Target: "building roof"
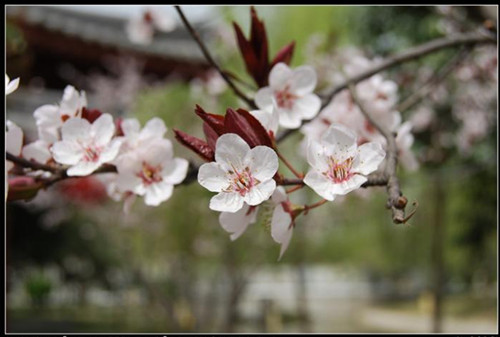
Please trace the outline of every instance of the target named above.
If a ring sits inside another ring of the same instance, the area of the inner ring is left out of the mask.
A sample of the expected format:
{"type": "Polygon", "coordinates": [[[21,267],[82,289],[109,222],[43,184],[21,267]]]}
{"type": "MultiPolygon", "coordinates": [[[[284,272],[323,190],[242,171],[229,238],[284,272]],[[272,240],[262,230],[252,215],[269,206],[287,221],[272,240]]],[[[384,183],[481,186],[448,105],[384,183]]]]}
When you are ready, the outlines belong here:
{"type": "MultiPolygon", "coordinates": [[[[89,43],[95,43],[107,47],[113,47],[120,50],[129,51],[164,58],[197,63],[206,63],[201,52],[184,27],[179,26],[173,31],[168,33],[156,32],[153,43],[146,45],[135,44],[128,39],[125,28],[127,21],[126,17],[99,15],[86,11],[71,10],[66,6],[21,6],[7,5],[6,10],[7,18],[12,19],[23,25],[34,26],[67,36],[77,38],[89,43]]],[[[210,26],[199,22],[196,29],[201,33],[206,33],[210,26]]]]}

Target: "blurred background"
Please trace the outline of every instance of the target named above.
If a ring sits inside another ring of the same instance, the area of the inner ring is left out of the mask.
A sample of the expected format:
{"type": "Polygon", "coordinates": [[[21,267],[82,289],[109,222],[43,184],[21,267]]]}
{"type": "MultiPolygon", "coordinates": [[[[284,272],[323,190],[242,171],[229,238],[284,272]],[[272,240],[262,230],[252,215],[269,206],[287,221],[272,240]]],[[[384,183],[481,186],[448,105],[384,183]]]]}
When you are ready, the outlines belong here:
{"type": "MultiPolygon", "coordinates": [[[[211,194],[196,183],[177,187],[171,199],[157,207],[147,207],[138,199],[128,216],[122,212],[122,203],[111,200],[97,178],[84,178],[62,182],[28,202],[15,202],[6,204],[7,302],[7,332],[416,332],[497,333],[497,45],[477,47],[419,103],[402,112],[403,120],[412,120],[415,140],[412,148],[420,163],[418,171],[399,170],[402,189],[410,203],[418,201],[418,211],[407,224],[393,225],[389,211],[385,209],[386,191],[379,187],[354,193],[300,217],[288,250],[280,262],[276,262],[279,250],[261,219],[234,243],[218,223],[218,213],[207,208],[211,194]]],[[[128,23],[144,14],[145,6],[6,6],[6,73],[12,78],[21,77],[20,89],[7,97],[6,116],[25,130],[25,144],[36,139],[36,127],[32,112],[39,106],[58,102],[67,83],[87,92],[90,107],[122,117],[137,117],[142,123],[157,115],[165,121],[176,155],[200,164],[200,159],[174,141],[172,127],[202,137],[201,123],[194,113],[195,103],[219,115],[228,107],[244,107],[209,66],[170,6],[152,7],[174,23],[171,31],[156,31],[150,44],[133,42],[126,33],[128,23]]],[[[267,27],[271,56],[292,39],[297,43],[291,66],[310,64],[318,70],[320,90],[329,86],[328,70],[345,50],[356,50],[368,58],[384,57],[441,36],[497,25],[497,6],[372,7],[364,6],[256,6],[267,27]]],[[[186,15],[200,33],[220,65],[250,82],[237,48],[231,21],[237,21],[248,35],[250,18],[249,6],[183,6],[186,15]]],[[[453,47],[391,69],[383,75],[399,84],[399,99],[407,98],[460,50],[453,47]]],[[[302,135],[298,132],[282,143],[285,154],[306,169],[306,163],[297,151],[302,135]]],[[[304,189],[291,195],[295,203],[311,203],[319,199],[311,190],[304,189]]]]}

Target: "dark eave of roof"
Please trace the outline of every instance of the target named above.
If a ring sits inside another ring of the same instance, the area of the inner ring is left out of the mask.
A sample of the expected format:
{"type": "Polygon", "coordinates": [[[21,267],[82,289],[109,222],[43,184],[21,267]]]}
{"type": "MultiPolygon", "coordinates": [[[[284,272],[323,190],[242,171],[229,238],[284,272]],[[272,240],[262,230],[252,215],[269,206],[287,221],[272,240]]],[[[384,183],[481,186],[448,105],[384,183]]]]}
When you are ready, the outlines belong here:
{"type": "MultiPolygon", "coordinates": [[[[127,37],[125,27],[127,21],[121,18],[98,15],[84,12],[78,12],[55,6],[17,6],[9,5],[5,7],[7,17],[25,26],[40,28],[57,34],[75,38],[88,43],[100,45],[104,47],[173,60],[180,60],[190,63],[207,63],[198,47],[183,27],[179,27],[172,32],[155,34],[153,43],[146,45],[132,43],[127,37]]],[[[198,27],[199,32],[206,32],[207,27],[198,27]]]]}

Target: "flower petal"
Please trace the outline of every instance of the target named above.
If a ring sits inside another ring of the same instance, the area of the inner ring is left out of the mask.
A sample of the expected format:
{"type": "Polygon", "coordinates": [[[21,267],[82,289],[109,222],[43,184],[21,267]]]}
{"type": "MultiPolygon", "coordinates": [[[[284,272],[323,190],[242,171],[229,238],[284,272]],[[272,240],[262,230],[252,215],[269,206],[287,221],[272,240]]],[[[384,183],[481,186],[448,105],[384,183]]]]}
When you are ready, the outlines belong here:
{"type": "Polygon", "coordinates": [[[162,174],[164,181],[172,185],[181,183],[186,177],[188,169],[189,163],[186,159],[180,158],[174,158],[170,161],[164,166],[162,174]]]}
{"type": "Polygon", "coordinates": [[[126,171],[124,172],[119,172],[118,176],[116,178],[116,185],[119,190],[124,191],[135,191],[137,187],[138,186],[142,184],[142,180],[132,171],[126,171]]]}
{"type": "Polygon", "coordinates": [[[256,95],[255,96],[255,102],[258,108],[261,109],[268,109],[272,108],[274,96],[273,90],[269,87],[265,87],[257,91],[256,95]]]}
{"type": "Polygon", "coordinates": [[[6,151],[13,155],[19,156],[22,148],[23,138],[23,132],[21,128],[11,121],[7,120],[6,122],[7,130],[5,139],[6,143],[5,147],[6,151]]]}
{"type": "Polygon", "coordinates": [[[337,161],[342,161],[346,159],[355,155],[355,151],[357,147],[357,141],[356,136],[352,130],[340,124],[332,124],[321,138],[321,143],[325,144],[325,148],[327,151],[327,155],[333,155],[337,161]]]}
{"type": "Polygon", "coordinates": [[[117,156],[120,150],[120,148],[124,140],[125,139],[113,139],[109,145],[101,152],[99,159],[100,163],[108,163],[114,160],[117,156]]]}
{"type": "Polygon", "coordinates": [[[376,170],[385,157],[385,152],[382,147],[381,143],[370,142],[372,143],[366,143],[358,147],[359,158],[357,167],[353,167],[353,170],[362,174],[367,175],[371,173],[376,170]]]}
{"type": "Polygon", "coordinates": [[[33,114],[36,121],[38,132],[39,138],[48,142],[52,143],[59,140],[59,129],[63,124],[59,111],[59,107],[55,105],[43,105],[36,109],[33,114]]]}
{"type": "Polygon", "coordinates": [[[281,245],[280,254],[278,260],[279,261],[288,247],[293,233],[293,226],[291,229],[292,218],[290,214],[284,210],[283,206],[280,204],[275,207],[273,213],[271,223],[271,235],[274,240],[281,245]]]}
{"type": "Polygon", "coordinates": [[[113,122],[113,117],[109,114],[105,113],[100,116],[91,126],[91,137],[93,137],[96,144],[101,146],[109,143],[115,132],[115,125],[113,122]]]}
{"type": "Polygon", "coordinates": [[[242,197],[237,193],[225,192],[221,192],[210,199],[209,208],[215,211],[224,212],[228,212],[232,213],[236,212],[242,208],[244,203],[242,197]]]}
{"type": "Polygon", "coordinates": [[[243,198],[246,203],[252,206],[256,206],[269,199],[273,193],[276,188],[276,182],[272,179],[261,183],[253,187],[243,198]]]}
{"type": "Polygon", "coordinates": [[[367,181],[367,177],[360,175],[354,175],[349,179],[341,183],[332,183],[331,186],[330,192],[335,195],[344,195],[356,189],[360,188],[363,183],[367,181]]]}
{"type": "Polygon", "coordinates": [[[328,168],[328,164],[326,152],[324,146],[318,142],[313,140],[309,140],[307,151],[307,160],[310,165],[317,170],[321,172],[325,172],[328,168]]]}
{"type": "Polygon", "coordinates": [[[293,107],[294,112],[298,115],[303,119],[311,119],[315,117],[318,113],[321,107],[321,100],[317,95],[313,94],[309,94],[295,100],[293,107]]]}
{"type": "Polygon", "coordinates": [[[310,66],[301,66],[294,69],[293,74],[289,82],[290,84],[290,91],[299,96],[303,96],[312,93],[316,86],[317,82],[317,77],[316,72],[314,68],[310,66]]]}
{"type": "Polygon", "coordinates": [[[209,163],[206,163],[200,166],[198,173],[198,183],[207,189],[212,192],[220,192],[229,187],[230,183],[227,176],[226,171],[224,171],[218,163],[213,162],[209,163]]]}
{"type": "Polygon", "coordinates": [[[5,95],[8,95],[15,91],[18,88],[20,79],[18,78],[15,79],[11,81],[10,80],[7,74],[5,74],[5,95]]]}
{"type": "Polygon", "coordinates": [[[266,146],[256,146],[247,153],[244,159],[244,163],[249,167],[250,171],[254,177],[261,181],[265,181],[273,178],[277,171],[279,166],[278,157],[274,150],[266,146]]]}
{"type": "Polygon", "coordinates": [[[67,175],[70,176],[85,176],[90,174],[94,171],[100,166],[100,162],[84,161],[79,161],[77,164],[71,167],[67,170],[67,175]]]}
{"type": "Polygon", "coordinates": [[[70,141],[58,141],[52,145],[51,150],[54,160],[59,163],[69,165],[74,165],[78,163],[84,155],[84,151],[82,147],[78,143],[70,141]]]}
{"type": "Polygon", "coordinates": [[[91,124],[87,120],[79,118],[71,118],[63,124],[61,132],[63,141],[82,141],[85,143],[89,142],[91,133],[91,124]]]}
{"type": "Polygon", "coordinates": [[[296,112],[292,110],[289,110],[280,108],[278,109],[279,119],[279,125],[283,127],[284,128],[291,129],[295,129],[300,127],[301,125],[301,116],[296,112]]]}
{"type": "Polygon", "coordinates": [[[243,170],[244,166],[243,159],[247,153],[250,149],[249,145],[238,135],[229,133],[230,134],[225,134],[219,137],[216,143],[216,147],[215,156],[216,162],[221,165],[223,169],[227,171],[232,170],[235,168],[239,170],[243,170]]]}
{"type": "Polygon", "coordinates": [[[288,201],[288,197],[286,193],[286,191],[283,186],[278,186],[273,193],[272,197],[272,201],[277,204],[288,201]]]}
{"type": "Polygon", "coordinates": [[[138,134],[140,131],[140,124],[138,120],[134,118],[127,118],[129,119],[124,119],[121,123],[121,128],[123,132],[123,134],[127,137],[138,134]]]}
{"type": "Polygon", "coordinates": [[[140,133],[140,139],[144,139],[152,137],[156,137],[161,138],[164,136],[167,131],[167,129],[163,120],[157,117],[155,117],[148,121],[143,128],[140,133]]]}
{"type": "Polygon", "coordinates": [[[248,226],[256,221],[257,209],[250,210],[250,206],[244,203],[244,206],[238,211],[234,213],[224,212],[220,213],[219,220],[220,224],[224,230],[231,234],[229,238],[233,241],[240,237],[246,230],[248,226]]]}
{"type": "Polygon", "coordinates": [[[274,135],[276,135],[278,129],[279,123],[279,115],[277,111],[274,108],[270,110],[272,111],[260,110],[253,110],[249,112],[262,124],[262,126],[269,132],[273,132],[274,135]]]}
{"type": "Polygon", "coordinates": [[[306,175],[304,179],[304,183],[310,187],[318,194],[325,199],[332,201],[335,199],[335,195],[332,191],[332,187],[333,183],[327,178],[316,170],[310,170],[306,175]]]}
{"type": "Polygon", "coordinates": [[[27,145],[23,147],[22,153],[23,157],[28,160],[33,160],[39,163],[43,163],[44,164],[48,162],[52,157],[51,153],[49,149],[50,144],[42,140],[38,140],[34,142],[27,145]]]}
{"type": "Polygon", "coordinates": [[[158,206],[161,202],[165,201],[170,198],[173,192],[173,185],[169,184],[165,182],[155,183],[150,185],[146,187],[145,200],[145,204],[151,206],[158,206]]]}
{"type": "Polygon", "coordinates": [[[269,83],[270,87],[274,90],[278,89],[282,89],[284,87],[289,84],[289,80],[293,78],[294,72],[284,63],[277,63],[272,69],[269,75],[269,83]]]}

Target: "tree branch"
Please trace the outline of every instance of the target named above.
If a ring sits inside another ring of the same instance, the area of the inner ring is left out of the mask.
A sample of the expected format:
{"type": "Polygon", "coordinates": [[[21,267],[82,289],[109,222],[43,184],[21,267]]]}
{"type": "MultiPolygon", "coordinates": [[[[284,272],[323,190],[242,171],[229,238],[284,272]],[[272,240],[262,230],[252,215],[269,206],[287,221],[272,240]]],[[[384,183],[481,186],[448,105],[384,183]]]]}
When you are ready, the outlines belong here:
{"type": "Polygon", "coordinates": [[[394,223],[398,224],[406,222],[404,210],[406,205],[406,198],[403,197],[400,190],[399,181],[396,174],[397,166],[397,155],[398,151],[396,141],[394,135],[387,129],[376,121],[368,112],[361,103],[357,96],[354,85],[353,83],[349,83],[348,87],[350,91],[353,100],[367,120],[384,136],[387,142],[386,154],[386,164],[384,172],[385,177],[387,180],[387,185],[388,200],[387,207],[392,210],[392,218],[394,223]]]}
{"type": "Polygon", "coordinates": [[[189,22],[180,7],[179,5],[174,6],[186,28],[197,43],[208,62],[214,67],[237,96],[243,100],[253,109],[258,109],[254,101],[246,96],[241,90],[237,88],[226,72],[222,70],[212,57],[199,35],[189,22]]]}
{"type": "Polygon", "coordinates": [[[440,83],[455,69],[460,65],[471,52],[471,47],[466,47],[449,60],[426,81],[421,87],[399,103],[395,106],[394,110],[402,112],[408,109],[418,103],[422,99],[427,96],[436,85],[440,83]]]}
{"type": "MultiPolygon", "coordinates": [[[[38,171],[40,170],[53,173],[51,177],[45,178],[37,178],[38,181],[41,182],[44,188],[48,187],[59,181],[70,177],[67,174],[67,168],[59,165],[57,166],[39,163],[35,161],[28,160],[24,158],[18,157],[6,151],[6,160],[9,160],[20,166],[24,168],[28,168],[34,171],[38,171]]],[[[109,173],[116,172],[116,166],[108,164],[104,164],[96,170],[91,174],[109,173]]]]}
{"type": "MultiPolygon", "coordinates": [[[[377,64],[357,75],[347,79],[342,83],[330,90],[330,92],[323,96],[321,110],[330,103],[334,96],[343,90],[348,88],[349,84],[355,84],[380,72],[408,61],[414,60],[437,51],[447,48],[465,45],[469,46],[481,44],[497,43],[496,37],[492,34],[487,34],[469,33],[436,39],[387,58],[383,61],[377,64]]],[[[275,141],[280,142],[299,129],[289,129],[277,136],[275,141]]],[[[301,126],[313,120],[315,119],[303,120],[301,126]]]]}

